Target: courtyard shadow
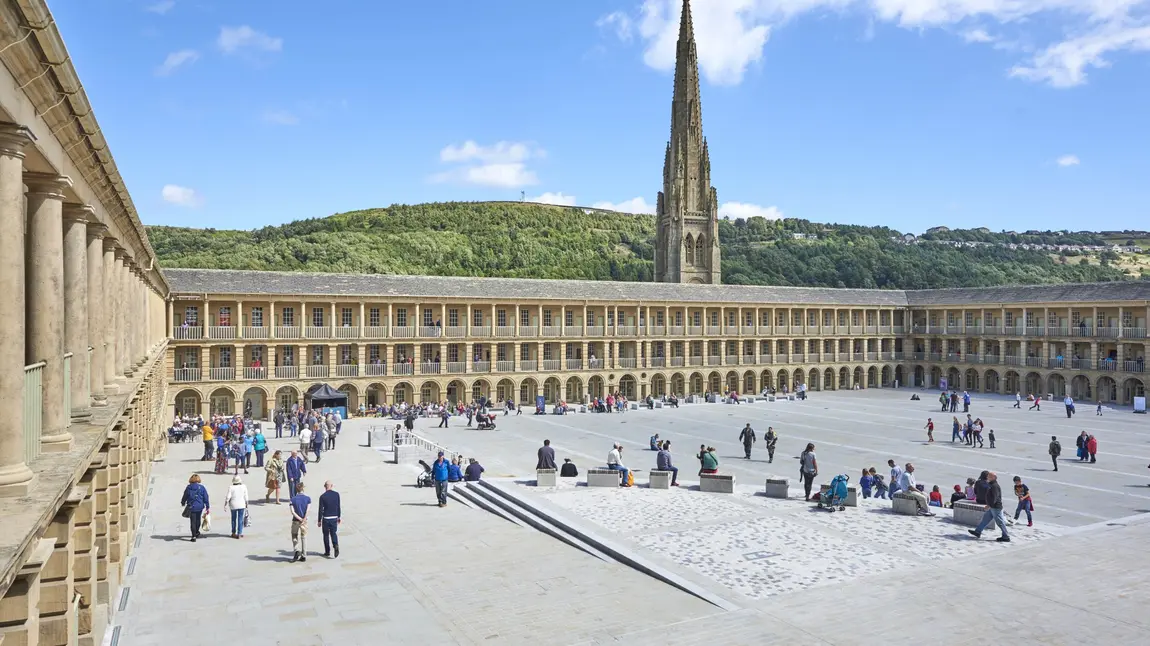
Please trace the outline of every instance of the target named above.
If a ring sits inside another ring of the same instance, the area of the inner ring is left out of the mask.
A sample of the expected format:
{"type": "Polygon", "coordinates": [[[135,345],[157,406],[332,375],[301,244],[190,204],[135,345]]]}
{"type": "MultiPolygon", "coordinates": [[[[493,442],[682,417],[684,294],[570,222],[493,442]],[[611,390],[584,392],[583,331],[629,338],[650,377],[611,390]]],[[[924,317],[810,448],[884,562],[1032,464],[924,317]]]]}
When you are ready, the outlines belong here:
{"type": "Polygon", "coordinates": [[[277,555],[269,555],[251,554],[244,556],[247,560],[259,562],[291,562],[294,555],[291,551],[281,549],[277,551],[277,555]]]}
{"type": "Polygon", "coordinates": [[[432,502],[403,502],[399,504],[402,506],[416,506],[433,507],[437,507],[439,504],[432,502]]]}
{"type": "MultiPolygon", "coordinates": [[[[153,534],[150,538],[154,540],[161,540],[167,542],[172,542],[177,541],[188,542],[192,541],[190,535],[185,534],[171,535],[167,535],[153,534]]],[[[199,540],[222,536],[219,534],[214,534],[210,532],[202,534],[199,538],[199,540]]]]}

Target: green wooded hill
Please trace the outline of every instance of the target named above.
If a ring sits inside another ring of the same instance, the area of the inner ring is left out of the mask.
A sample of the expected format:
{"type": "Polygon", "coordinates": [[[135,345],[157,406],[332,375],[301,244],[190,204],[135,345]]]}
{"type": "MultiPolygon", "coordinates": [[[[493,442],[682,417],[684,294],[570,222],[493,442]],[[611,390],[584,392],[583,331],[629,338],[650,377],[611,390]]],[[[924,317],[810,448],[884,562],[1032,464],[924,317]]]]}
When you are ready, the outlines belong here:
{"type": "MultiPolygon", "coordinates": [[[[654,217],[578,208],[511,202],[407,204],[350,212],[247,231],[149,226],[149,237],[163,267],[359,273],[379,273],[649,281],[653,273],[654,217]]],[[[1136,278],[1109,264],[1067,263],[1040,251],[1013,250],[1001,245],[962,250],[939,244],[905,245],[895,241],[900,232],[887,228],[813,223],[804,219],[720,221],[724,283],[904,289],[1117,280],[1136,278]]]]}

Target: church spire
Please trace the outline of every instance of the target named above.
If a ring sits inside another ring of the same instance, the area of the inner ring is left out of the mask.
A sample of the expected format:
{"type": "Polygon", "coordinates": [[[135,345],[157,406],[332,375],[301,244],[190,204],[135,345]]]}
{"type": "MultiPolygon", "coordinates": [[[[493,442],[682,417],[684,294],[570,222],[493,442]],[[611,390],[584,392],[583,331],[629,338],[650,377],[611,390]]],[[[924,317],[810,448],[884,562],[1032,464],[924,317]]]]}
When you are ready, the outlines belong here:
{"type": "Polygon", "coordinates": [[[690,134],[701,140],[702,135],[700,90],[699,81],[697,49],[693,29],[693,23],[690,7],[690,0],[683,0],[679,36],[677,41],[672,123],[672,140],[676,139],[676,134],[684,135],[690,134]]]}

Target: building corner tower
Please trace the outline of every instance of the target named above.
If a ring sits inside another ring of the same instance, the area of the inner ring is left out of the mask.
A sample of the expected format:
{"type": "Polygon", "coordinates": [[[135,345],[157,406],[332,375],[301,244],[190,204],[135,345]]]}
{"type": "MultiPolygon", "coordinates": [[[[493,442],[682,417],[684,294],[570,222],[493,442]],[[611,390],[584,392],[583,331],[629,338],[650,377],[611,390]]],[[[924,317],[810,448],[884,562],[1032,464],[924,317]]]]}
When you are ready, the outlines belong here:
{"type": "Polygon", "coordinates": [[[718,204],[717,193],[710,180],[710,165],[707,140],[703,137],[697,52],[690,9],[689,0],[683,0],[679,37],[677,42],[670,140],[666,148],[663,175],[663,189],[657,197],[657,233],[655,249],[655,282],[717,284],[721,282],[721,264],[718,234],[718,204]]]}

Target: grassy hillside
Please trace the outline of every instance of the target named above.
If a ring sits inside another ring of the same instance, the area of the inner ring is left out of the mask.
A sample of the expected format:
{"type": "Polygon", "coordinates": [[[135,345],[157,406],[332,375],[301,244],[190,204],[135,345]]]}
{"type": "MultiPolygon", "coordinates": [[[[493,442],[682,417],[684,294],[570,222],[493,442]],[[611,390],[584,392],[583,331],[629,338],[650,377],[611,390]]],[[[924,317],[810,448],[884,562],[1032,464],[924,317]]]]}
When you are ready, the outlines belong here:
{"type": "MultiPolygon", "coordinates": [[[[650,281],[653,270],[654,217],[535,204],[490,202],[486,203],[436,203],[357,211],[250,231],[149,227],[149,236],[163,267],[219,268],[298,271],[566,278],[650,281]]],[[[900,233],[889,228],[821,224],[792,219],[775,221],[757,219],[720,222],[720,237],[723,249],[723,279],[726,283],[848,287],[915,288],[1119,280],[1139,276],[1110,264],[1061,263],[1046,253],[995,246],[961,249],[936,244],[902,245],[891,240],[900,233]]]]}

